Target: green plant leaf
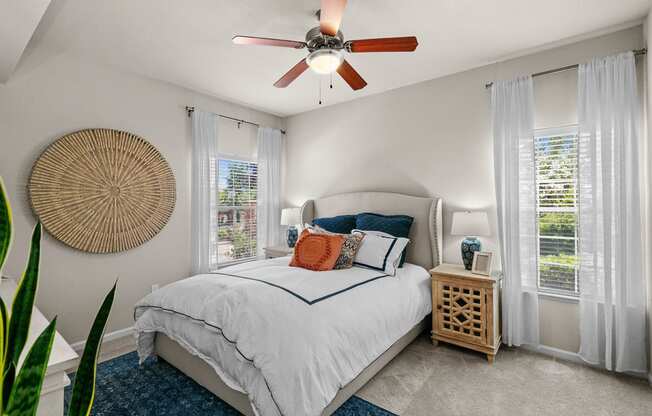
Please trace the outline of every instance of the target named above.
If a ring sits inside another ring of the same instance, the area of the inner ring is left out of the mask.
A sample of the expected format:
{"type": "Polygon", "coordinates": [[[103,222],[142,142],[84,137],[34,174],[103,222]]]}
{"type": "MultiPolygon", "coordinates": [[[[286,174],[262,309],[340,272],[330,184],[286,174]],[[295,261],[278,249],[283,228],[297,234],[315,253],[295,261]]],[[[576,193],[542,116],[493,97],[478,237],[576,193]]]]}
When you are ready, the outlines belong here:
{"type": "Polygon", "coordinates": [[[25,359],[13,385],[4,414],[8,416],[32,416],[36,414],[40,398],[40,393],[55,335],[56,321],[56,317],[52,321],[39,336],[34,343],[25,359]]]}
{"type": "Polygon", "coordinates": [[[0,176],[0,278],[2,275],[2,270],[11,244],[12,226],[12,221],[10,205],[5,189],[4,182],[0,176]]]}
{"type": "MultiPolygon", "coordinates": [[[[16,368],[13,362],[8,362],[10,363],[5,363],[5,366],[3,376],[3,384],[2,388],[3,392],[2,394],[5,399],[9,397],[14,383],[15,375],[16,368]]],[[[6,407],[7,401],[6,403],[6,399],[3,403],[3,412],[6,407]]]]}
{"type": "MultiPolygon", "coordinates": [[[[0,297],[0,375],[4,375],[4,355],[6,339],[6,331],[5,329],[7,321],[6,308],[3,300],[0,297]]],[[[3,389],[0,385],[0,409],[4,409],[4,401],[5,397],[3,393],[3,389]]]]}
{"type": "Polygon", "coordinates": [[[117,282],[106,296],[96,316],[85,345],[84,351],[76,374],[69,406],[68,416],[89,416],[94,399],[97,362],[106,324],[111,310],[115,294],[117,282]]]}
{"type": "Polygon", "coordinates": [[[6,355],[7,345],[7,338],[8,324],[9,324],[6,306],[3,299],[0,297],[0,319],[2,319],[2,332],[1,334],[3,342],[3,346],[0,350],[0,364],[4,364],[4,359],[6,355]]]}
{"type": "Polygon", "coordinates": [[[7,360],[12,361],[17,367],[19,358],[27,339],[38,282],[40,255],[41,224],[37,222],[32,236],[30,253],[26,268],[15,294],[12,306],[8,331],[7,360]]]}

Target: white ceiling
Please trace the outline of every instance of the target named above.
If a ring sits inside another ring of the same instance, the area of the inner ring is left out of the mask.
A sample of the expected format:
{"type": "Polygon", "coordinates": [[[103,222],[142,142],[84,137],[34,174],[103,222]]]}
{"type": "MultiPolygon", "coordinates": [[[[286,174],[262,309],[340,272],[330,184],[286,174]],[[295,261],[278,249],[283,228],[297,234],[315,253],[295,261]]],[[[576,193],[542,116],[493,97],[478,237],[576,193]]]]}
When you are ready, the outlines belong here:
{"type": "MultiPolygon", "coordinates": [[[[299,113],[318,107],[318,76],[308,71],[286,89],[276,89],[272,84],[292,66],[306,55],[306,51],[271,47],[233,45],[230,38],[236,34],[303,40],[307,30],[318,25],[314,13],[319,7],[319,0],[187,0],[54,0],[28,48],[28,54],[32,60],[43,61],[55,51],[77,53],[153,78],[162,80],[283,116],[299,113]]],[[[482,65],[512,54],[552,42],[642,18],[649,9],[651,0],[349,0],[341,28],[346,39],[417,35],[420,45],[415,53],[353,54],[346,57],[369,84],[362,90],[354,92],[335,74],[334,90],[324,89],[324,105],[346,101],[482,65]]],[[[327,88],[327,77],[322,77],[323,85],[327,88]]]]}

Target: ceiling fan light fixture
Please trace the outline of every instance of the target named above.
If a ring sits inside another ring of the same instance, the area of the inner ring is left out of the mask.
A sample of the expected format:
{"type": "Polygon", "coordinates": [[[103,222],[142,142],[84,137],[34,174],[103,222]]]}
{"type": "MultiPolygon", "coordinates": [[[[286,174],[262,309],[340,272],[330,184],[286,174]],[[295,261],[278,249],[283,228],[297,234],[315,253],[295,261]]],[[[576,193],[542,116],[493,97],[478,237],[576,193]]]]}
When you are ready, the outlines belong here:
{"type": "Polygon", "coordinates": [[[329,74],[337,70],[338,67],[342,64],[343,58],[341,51],[330,49],[319,49],[314,51],[308,56],[306,61],[307,63],[313,71],[319,74],[329,74]]]}

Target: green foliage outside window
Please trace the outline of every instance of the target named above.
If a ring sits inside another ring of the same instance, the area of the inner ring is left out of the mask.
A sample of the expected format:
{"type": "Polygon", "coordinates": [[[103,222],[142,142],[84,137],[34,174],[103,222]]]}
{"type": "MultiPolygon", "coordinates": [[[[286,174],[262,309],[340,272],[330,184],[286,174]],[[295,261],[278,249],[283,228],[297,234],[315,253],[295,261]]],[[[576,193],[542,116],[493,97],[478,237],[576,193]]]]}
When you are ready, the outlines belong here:
{"type": "Polygon", "coordinates": [[[257,192],[257,163],[224,159],[219,159],[218,193],[219,203],[218,240],[229,247],[228,252],[222,254],[225,258],[219,260],[220,262],[248,258],[256,255],[256,214],[257,192]]]}
{"type": "Polygon", "coordinates": [[[251,238],[249,234],[241,230],[235,230],[233,233],[233,247],[231,251],[231,254],[233,258],[237,259],[246,257],[250,257],[253,252],[254,256],[256,252],[256,240],[251,238]]]}
{"type": "Polygon", "coordinates": [[[544,213],[540,213],[539,218],[539,232],[541,236],[561,236],[572,237],[575,235],[576,225],[576,213],[558,212],[546,212],[544,213]]]}
{"type": "Polygon", "coordinates": [[[536,138],[535,146],[537,185],[537,202],[539,237],[539,284],[542,288],[574,292],[577,290],[576,273],[578,262],[576,241],[577,223],[577,137],[573,134],[566,135],[536,138]]]}
{"type": "Polygon", "coordinates": [[[226,160],[220,160],[220,164],[224,165],[220,167],[220,173],[225,179],[225,185],[223,182],[219,194],[219,204],[223,206],[248,206],[256,204],[257,189],[257,168],[255,164],[247,162],[241,162],[226,160]]]}

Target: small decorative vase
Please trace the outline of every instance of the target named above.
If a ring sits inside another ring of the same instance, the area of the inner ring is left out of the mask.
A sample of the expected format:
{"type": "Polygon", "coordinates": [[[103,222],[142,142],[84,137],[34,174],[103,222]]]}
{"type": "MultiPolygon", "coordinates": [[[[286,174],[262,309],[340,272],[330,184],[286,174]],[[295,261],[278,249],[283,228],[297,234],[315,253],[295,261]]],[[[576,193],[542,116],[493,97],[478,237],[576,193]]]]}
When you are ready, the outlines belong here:
{"type": "Polygon", "coordinates": [[[289,226],[288,229],[287,241],[288,247],[292,248],[295,247],[298,237],[298,231],[296,227],[294,226],[289,226]]]}
{"type": "Polygon", "coordinates": [[[473,261],[474,253],[481,250],[481,243],[479,239],[475,237],[467,237],[462,241],[461,248],[462,259],[466,270],[471,270],[473,261]]]}

